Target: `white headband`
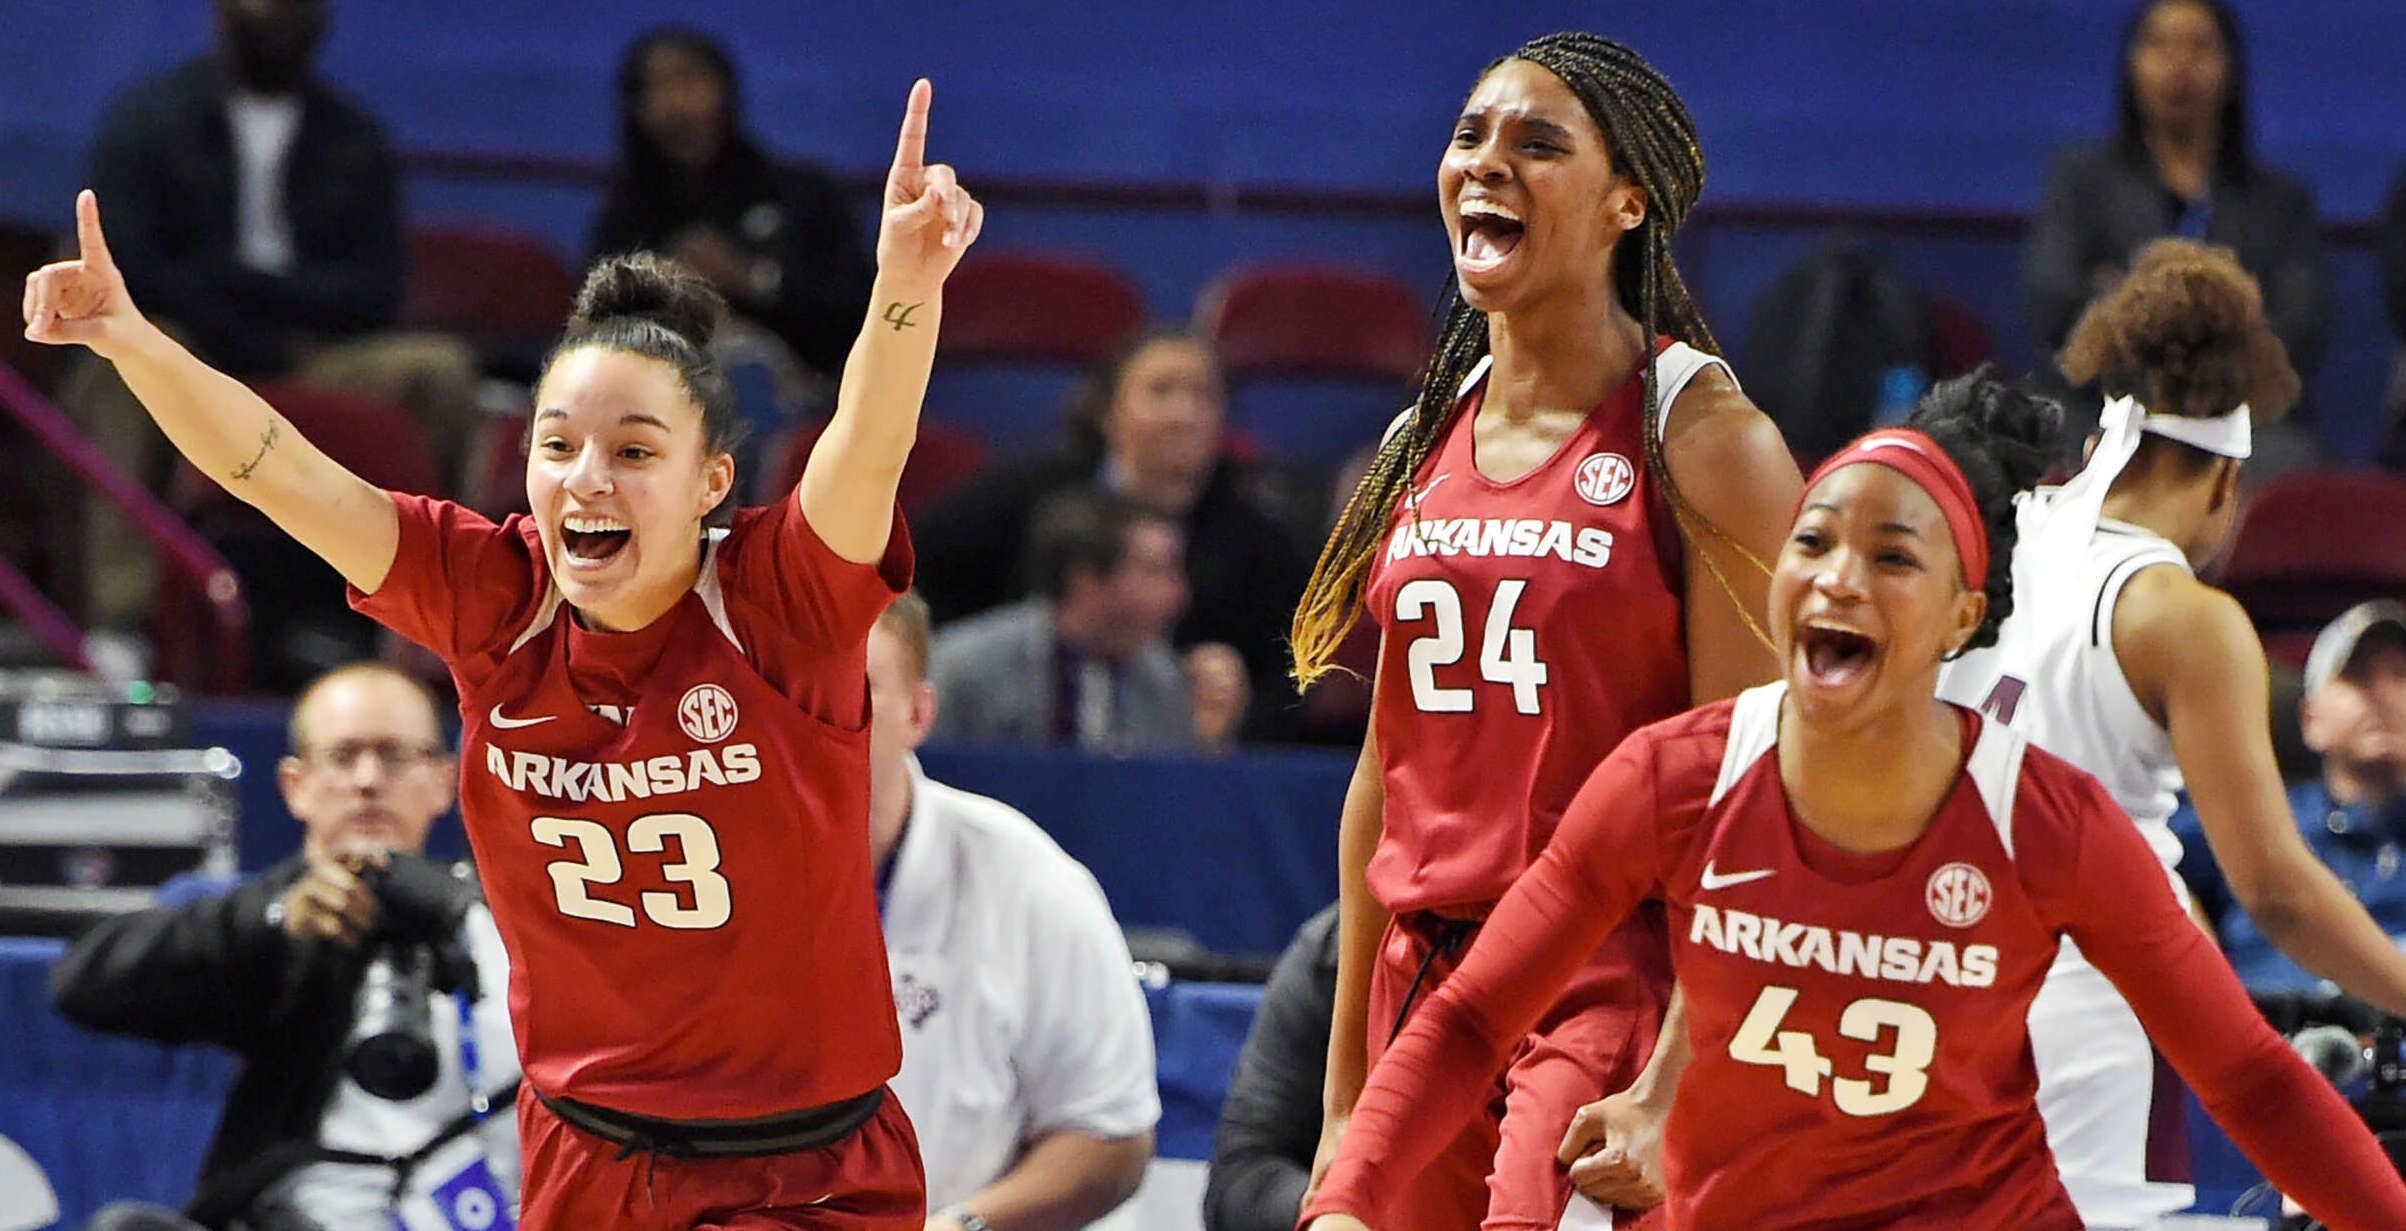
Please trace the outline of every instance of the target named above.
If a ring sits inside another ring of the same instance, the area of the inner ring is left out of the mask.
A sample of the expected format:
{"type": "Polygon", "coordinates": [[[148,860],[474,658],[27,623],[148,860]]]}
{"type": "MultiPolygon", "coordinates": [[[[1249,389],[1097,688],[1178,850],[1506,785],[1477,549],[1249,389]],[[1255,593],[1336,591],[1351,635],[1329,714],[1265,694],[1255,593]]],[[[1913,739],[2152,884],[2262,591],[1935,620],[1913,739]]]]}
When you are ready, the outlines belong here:
{"type": "Polygon", "coordinates": [[[2219,456],[2242,461],[2252,456],[2251,411],[2247,404],[2241,403],[2225,414],[2214,418],[2197,418],[2147,412],[2139,425],[2142,432],[2175,440],[2219,456]]]}
{"type": "Polygon", "coordinates": [[[2219,456],[2241,461],[2251,456],[2251,409],[2243,403],[2219,417],[2199,418],[2150,413],[2134,399],[2126,396],[2107,402],[2100,414],[2101,437],[2082,470],[2059,489],[2049,507],[2044,544],[2030,544],[2045,554],[2033,558],[2054,559],[2083,549],[2096,528],[2108,490],[2136,453],[2143,435],[2155,435],[2178,441],[2219,456]]]}

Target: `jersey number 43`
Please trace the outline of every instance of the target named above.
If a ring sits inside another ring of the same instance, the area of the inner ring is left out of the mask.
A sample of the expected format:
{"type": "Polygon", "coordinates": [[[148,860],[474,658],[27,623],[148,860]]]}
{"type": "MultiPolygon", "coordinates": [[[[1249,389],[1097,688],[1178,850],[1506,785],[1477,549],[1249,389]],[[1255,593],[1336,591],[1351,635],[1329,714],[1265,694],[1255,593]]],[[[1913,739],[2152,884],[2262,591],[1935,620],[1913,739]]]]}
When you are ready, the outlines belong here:
{"type": "MultiPolygon", "coordinates": [[[[625,850],[635,854],[665,853],[673,837],[679,859],[662,863],[663,878],[686,886],[691,900],[674,891],[648,890],[635,895],[645,917],[661,926],[680,929],[713,929],[726,924],[732,911],[728,881],[717,870],[721,858],[715,832],[704,818],[690,813],[653,813],[638,818],[626,828],[625,850]]],[[[628,927],[636,926],[636,908],[592,893],[593,887],[617,884],[625,875],[618,845],[609,828],[589,819],[540,816],[531,821],[531,833],[537,842],[556,847],[576,846],[579,858],[555,860],[546,866],[554,886],[559,910],[565,915],[628,927]]]]}
{"type": "MultiPolygon", "coordinates": [[[[1433,630],[1412,640],[1406,652],[1414,703],[1420,711],[1435,713],[1465,713],[1474,710],[1475,688],[1439,685],[1436,670],[1460,662],[1466,648],[1463,596],[1452,581],[1417,577],[1397,589],[1394,617],[1398,624],[1431,621],[1433,630]]],[[[1481,638],[1479,669],[1483,681],[1510,686],[1517,712],[1531,716],[1540,712],[1540,688],[1549,681],[1549,666],[1536,655],[1534,629],[1512,627],[1513,614],[1528,583],[1525,579],[1500,580],[1488,606],[1481,638]]]]}
{"type": "Polygon", "coordinates": [[[1928,1089],[1927,1069],[1936,1057],[1938,1026],[1929,1011],[1908,1002],[1866,997],[1849,1003],[1839,1016],[1838,1034],[1862,1042],[1878,1042],[1886,1031],[1895,1031],[1890,1050],[1865,1057],[1865,1068],[1886,1078],[1884,1086],[1867,1079],[1835,1076],[1835,1062],[1820,1054],[1811,1032],[1779,1028],[1801,994],[1796,988],[1766,986],[1730,1041],[1727,1053],[1738,1062],[1781,1069],[1787,1087],[1818,1099],[1824,1078],[1829,1080],[1832,1100],[1842,1113],[1860,1117],[1889,1115],[1913,1106],[1928,1089]]]}

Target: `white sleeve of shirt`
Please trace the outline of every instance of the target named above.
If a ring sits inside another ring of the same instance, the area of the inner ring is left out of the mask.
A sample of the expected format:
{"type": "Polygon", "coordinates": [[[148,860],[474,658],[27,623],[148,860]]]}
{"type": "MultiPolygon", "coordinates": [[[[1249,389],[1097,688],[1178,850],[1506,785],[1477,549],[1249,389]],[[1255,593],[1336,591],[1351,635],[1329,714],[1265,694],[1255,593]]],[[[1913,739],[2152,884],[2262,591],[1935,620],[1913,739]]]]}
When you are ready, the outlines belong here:
{"type": "Polygon", "coordinates": [[[1021,1083],[1029,1141],[1064,1129],[1106,1138],[1125,1138],[1150,1130],[1161,1116],[1149,1011],[1124,940],[1098,884],[1083,867],[1072,864],[1065,876],[1031,887],[1028,940],[1029,1014],[1013,1058],[1021,1083]]]}

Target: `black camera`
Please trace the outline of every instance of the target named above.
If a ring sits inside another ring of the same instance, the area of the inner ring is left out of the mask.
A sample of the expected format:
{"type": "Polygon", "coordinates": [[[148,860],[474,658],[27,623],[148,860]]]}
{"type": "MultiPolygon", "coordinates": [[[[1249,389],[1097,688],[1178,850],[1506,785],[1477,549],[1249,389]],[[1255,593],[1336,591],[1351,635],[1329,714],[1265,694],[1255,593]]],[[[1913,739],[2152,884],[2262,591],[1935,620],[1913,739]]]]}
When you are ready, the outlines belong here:
{"type": "Polygon", "coordinates": [[[432,1033],[432,993],[465,990],[473,1002],[479,991],[475,970],[461,943],[458,927],[478,895],[473,881],[421,856],[396,852],[383,863],[364,866],[358,874],[378,900],[378,921],[364,943],[370,957],[358,990],[353,1030],[345,1052],[344,1069],[361,1087],[377,1097],[398,1101],[417,1097],[432,1086],[441,1068],[432,1033]]]}

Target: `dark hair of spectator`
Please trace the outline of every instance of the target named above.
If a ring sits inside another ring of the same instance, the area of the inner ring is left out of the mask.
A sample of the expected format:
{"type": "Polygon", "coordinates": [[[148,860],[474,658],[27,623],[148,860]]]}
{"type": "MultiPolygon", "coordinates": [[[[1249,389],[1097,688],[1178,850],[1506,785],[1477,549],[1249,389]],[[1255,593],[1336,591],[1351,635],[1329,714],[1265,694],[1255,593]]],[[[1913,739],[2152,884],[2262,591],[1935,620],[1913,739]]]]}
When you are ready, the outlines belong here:
{"type": "MultiPolygon", "coordinates": [[[[679,263],[651,252],[638,252],[604,258],[594,265],[577,297],[565,334],[544,362],[544,377],[561,356],[581,348],[595,347],[648,357],[669,365],[700,414],[706,454],[732,453],[741,442],[746,425],[736,412],[733,390],[709,343],[727,314],[724,301],[705,279],[679,263]]],[[[737,504],[733,489],[704,519],[709,526],[729,525],[737,504]]]]}
{"type": "MultiPolygon", "coordinates": [[[[1647,191],[1645,221],[1618,241],[1610,257],[1616,298],[1644,327],[1648,349],[1644,373],[1644,463],[1682,521],[1694,522],[1736,547],[1733,540],[1690,510],[1662,460],[1661,421],[1651,345],[1661,334],[1717,354],[1719,348],[1671,258],[1671,239],[1701,195],[1706,169],[1693,118],[1673,86],[1634,50],[1591,33],[1567,32],[1542,36],[1488,65],[1480,79],[1511,58],[1529,61],[1554,73],[1577,95],[1603,135],[1617,174],[1632,178],[1647,191]]],[[[1458,286],[1449,278],[1441,330],[1414,406],[1383,442],[1339,517],[1302,597],[1292,626],[1293,676],[1302,689],[1333,668],[1334,653],[1358,618],[1368,571],[1404,491],[1459,412],[1459,386],[1489,349],[1487,316],[1462,300],[1458,286]]]]}
{"type": "Polygon", "coordinates": [[[1081,464],[1100,463],[1107,448],[1102,427],[1119,395],[1126,373],[1137,357],[1156,344],[1170,342],[1190,344],[1211,352],[1210,341],[1184,325],[1154,325],[1138,331],[1090,367],[1064,404],[1062,425],[1070,457],[1081,464]]]}
{"type": "Polygon", "coordinates": [[[2246,111],[2246,62],[2236,15],[2224,0],[2143,0],[2133,10],[2125,26],[2120,55],[2116,141],[2125,158],[2136,164],[2153,165],[2145,139],[2146,126],[2137,95],[2133,57],[2144,22],[2155,9],[2166,3],[2187,3],[2207,10],[2214,22],[2223,45],[2227,68],[2226,91],[2219,118],[2215,176],[2224,183],[2246,183],[2253,161],[2246,111]]]}
{"type": "Polygon", "coordinates": [[[768,194],[773,165],[742,124],[740,82],[730,54],[718,40],[702,30],[686,25],[661,25],[638,36],[620,60],[616,77],[621,159],[616,174],[642,234],[664,234],[682,219],[713,213],[724,201],[750,201],[768,194]],[[654,53],[670,48],[695,56],[714,71],[722,83],[722,139],[714,164],[698,177],[689,177],[642,128],[641,113],[648,66],[654,53]]]}
{"type": "Polygon", "coordinates": [[[1125,560],[1132,528],[1149,520],[1173,524],[1165,515],[1132,499],[1100,487],[1079,487],[1057,493],[1043,501],[1030,518],[1024,561],[1029,592],[1056,601],[1066,596],[1072,574],[1081,570],[1102,579],[1117,572],[1125,560]]]}
{"type": "MultiPolygon", "coordinates": [[[[2219,416],[2246,402],[2256,422],[2276,421],[2295,404],[2301,388],[2284,346],[2267,321],[2258,284],[2229,249],[2178,238],[2160,238],[2142,247],[2122,281],[2088,305],[2074,326],[2058,359],[2059,368],[2076,386],[2097,382],[2106,397],[2132,396],[2152,412],[2202,418],[2219,416]]],[[[2192,475],[2212,468],[2217,456],[2181,442],[2150,436],[2141,447],[2152,452],[2175,451],[2192,475]]]]}
{"type": "Polygon", "coordinates": [[[1958,654],[1996,644],[1999,628],[2013,610],[2012,558],[2018,535],[2014,496],[2036,484],[2054,462],[2062,445],[2064,413],[2059,404],[1997,378],[1992,364],[1935,384],[1920,399],[1905,425],[1931,437],[1951,458],[1967,479],[1985,524],[1990,547],[1988,574],[1981,584],[1988,601],[1983,621],[1958,654]]]}

